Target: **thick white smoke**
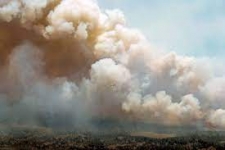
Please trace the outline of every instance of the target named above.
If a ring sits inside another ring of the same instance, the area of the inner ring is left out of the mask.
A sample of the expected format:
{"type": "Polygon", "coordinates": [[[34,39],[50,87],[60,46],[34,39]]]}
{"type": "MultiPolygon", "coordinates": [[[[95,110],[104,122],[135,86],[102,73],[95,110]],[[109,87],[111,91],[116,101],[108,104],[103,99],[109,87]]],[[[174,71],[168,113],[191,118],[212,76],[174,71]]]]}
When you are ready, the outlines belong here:
{"type": "Polygon", "coordinates": [[[39,124],[44,122],[50,125],[63,124],[69,124],[88,120],[95,117],[99,118],[103,117],[138,120],[167,125],[192,125],[200,121],[202,125],[206,124],[214,127],[225,128],[225,96],[224,92],[225,82],[224,76],[218,76],[212,64],[207,60],[184,56],[180,56],[173,52],[169,53],[160,52],[150,46],[144,35],[137,30],[128,28],[123,14],[120,10],[102,11],[95,0],[2,0],[0,4],[0,118],[2,122],[19,123],[30,123],[39,124]]]}

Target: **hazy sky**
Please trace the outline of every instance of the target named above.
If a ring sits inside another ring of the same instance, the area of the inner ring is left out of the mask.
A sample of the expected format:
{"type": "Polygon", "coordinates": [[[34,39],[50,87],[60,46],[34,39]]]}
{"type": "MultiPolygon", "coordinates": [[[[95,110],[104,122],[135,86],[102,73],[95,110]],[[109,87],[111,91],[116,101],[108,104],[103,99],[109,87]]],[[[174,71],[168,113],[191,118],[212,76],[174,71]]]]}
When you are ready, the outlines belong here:
{"type": "Polygon", "coordinates": [[[187,54],[197,56],[208,56],[225,57],[225,0],[98,0],[101,7],[105,9],[119,8],[123,11],[128,21],[128,25],[135,28],[139,28],[148,38],[152,44],[164,49],[169,50],[173,50],[181,54],[187,54]]]}

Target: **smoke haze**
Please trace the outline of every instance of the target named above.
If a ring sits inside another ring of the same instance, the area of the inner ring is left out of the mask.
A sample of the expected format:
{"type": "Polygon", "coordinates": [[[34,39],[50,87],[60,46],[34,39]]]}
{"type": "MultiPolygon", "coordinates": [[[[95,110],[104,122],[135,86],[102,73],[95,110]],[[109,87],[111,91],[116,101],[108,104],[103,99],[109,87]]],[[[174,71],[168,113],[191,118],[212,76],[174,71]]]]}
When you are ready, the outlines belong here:
{"type": "Polygon", "coordinates": [[[225,128],[225,81],[223,72],[214,60],[197,58],[177,55],[173,52],[166,53],[155,49],[138,30],[127,27],[125,18],[121,10],[101,10],[96,0],[2,0],[0,4],[0,122],[31,124],[41,124],[45,122],[50,126],[57,124],[68,125],[86,121],[92,118],[110,118],[134,120],[173,126],[195,125],[200,122],[202,126],[208,126],[218,128],[225,128]]]}

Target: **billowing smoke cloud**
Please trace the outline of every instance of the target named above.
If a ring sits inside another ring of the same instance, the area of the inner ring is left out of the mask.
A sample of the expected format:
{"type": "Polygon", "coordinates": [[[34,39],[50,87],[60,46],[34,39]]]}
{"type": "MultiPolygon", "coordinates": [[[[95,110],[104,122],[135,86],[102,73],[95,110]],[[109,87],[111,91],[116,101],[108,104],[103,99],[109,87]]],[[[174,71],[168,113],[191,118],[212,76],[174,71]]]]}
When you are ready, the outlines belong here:
{"type": "Polygon", "coordinates": [[[93,118],[105,118],[128,119],[168,125],[192,125],[198,122],[218,128],[225,128],[225,105],[224,101],[225,77],[217,75],[220,70],[215,69],[208,59],[199,59],[191,57],[180,56],[173,52],[169,53],[159,52],[149,44],[145,37],[137,30],[128,28],[122,12],[118,10],[102,11],[95,0],[4,0],[0,2],[0,116],[1,122],[42,124],[44,122],[50,125],[62,124],[66,125],[84,121],[93,118]]]}

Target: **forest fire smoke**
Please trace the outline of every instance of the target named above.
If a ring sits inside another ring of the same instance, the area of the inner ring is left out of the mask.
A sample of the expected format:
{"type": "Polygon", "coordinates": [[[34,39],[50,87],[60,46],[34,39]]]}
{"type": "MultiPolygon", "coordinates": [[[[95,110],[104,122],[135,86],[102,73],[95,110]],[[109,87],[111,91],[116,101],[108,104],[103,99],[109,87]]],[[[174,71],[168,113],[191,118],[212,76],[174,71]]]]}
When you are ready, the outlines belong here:
{"type": "Polygon", "coordinates": [[[218,76],[215,69],[209,60],[177,55],[173,52],[167,53],[159,52],[150,45],[144,35],[137,30],[128,28],[123,13],[118,10],[102,11],[95,0],[2,0],[0,4],[0,122],[6,121],[24,123],[40,123],[40,120],[46,120],[50,126],[60,122],[67,124],[87,120],[93,117],[108,117],[112,118],[138,120],[167,125],[193,125],[199,122],[221,128],[225,128],[225,90],[225,76],[218,76]]]}

